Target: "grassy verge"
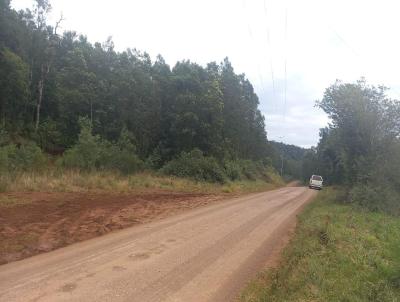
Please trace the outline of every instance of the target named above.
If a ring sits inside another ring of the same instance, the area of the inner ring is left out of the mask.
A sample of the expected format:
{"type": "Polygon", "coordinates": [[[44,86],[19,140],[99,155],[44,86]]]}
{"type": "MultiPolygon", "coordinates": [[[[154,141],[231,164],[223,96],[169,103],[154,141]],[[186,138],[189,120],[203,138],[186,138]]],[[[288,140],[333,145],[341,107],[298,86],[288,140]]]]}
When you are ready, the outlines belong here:
{"type": "Polygon", "coordinates": [[[81,172],[68,170],[64,171],[49,170],[41,172],[28,172],[13,174],[8,174],[0,175],[0,192],[36,191],[47,192],[74,192],[97,191],[127,192],[153,189],[186,192],[213,193],[217,194],[222,193],[240,193],[253,192],[271,189],[282,186],[285,183],[276,175],[271,175],[271,181],[267,182],[260,180],[251,180],[228,182],[223,184],[193,181],[189,179],[160,175],[149,173],[139,173],[128,176],[113,172],[81,172]]]}
{"type": "Polygon", "coordinates": [[[318,196],[317,200],[308,206],[300,216],[298,225],[294,238],[285,251],[281,266],[275,270],[261,273],[258,278],[249,284],[242,294],[241,301],[349,301],[400,301],[400,218],[377,212],[370,212],[348,205],[337,203],[340,199],[340,193],[332,189],[327,189],[318,196]]]}

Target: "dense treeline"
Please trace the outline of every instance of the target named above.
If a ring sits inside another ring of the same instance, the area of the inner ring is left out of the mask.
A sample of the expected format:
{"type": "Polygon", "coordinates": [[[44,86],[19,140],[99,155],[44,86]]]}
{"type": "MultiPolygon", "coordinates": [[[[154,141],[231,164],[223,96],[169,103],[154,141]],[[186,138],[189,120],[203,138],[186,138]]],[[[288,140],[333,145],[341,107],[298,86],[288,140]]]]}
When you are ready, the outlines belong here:
{"type": "MultiPolygon", "coordinates": [[[[237,75],[228,59],[219,64],[212,62],[203,67],[189,61],[180,61],[171,69],[160,56],[153,62],[147,53],[131,49],[121,52],[116,51],[110,38],[104,43],[91,44],[86,37],[72,32],[58,33],[61,20],[54,26],[47,25],[46,19],[51,7],[47,0],[36,0],[34,9],[17,12],[10,7],[10,0],[0,0],[0,118],[2,146],[13,144],[18,147],[33,141],[43,150],[51,154],[63,154],[67,157],[61,163],[81,167],[102,167],[108,164],[100,162],[106,158],[112,161],[110,154],[117,150],[125,154],[125,160],[132,162],[134,167],[139,167],[139,161],[158,169],[168,162],[197,150],[205,157],[215,159],[221,167],[232,166],[231,161],[250,161],[266,166],[271,155],[271,148],[268,144],[264,124],[264,118],[258,108],[258,98],[251,84],[243,74],[237,75]],[[134,157],[128,160],[129,154],[134,157]]],[[[193,155],[200,157],[197,151],[193,155]]]]}
{"type": "Polygon", "coordinates": [[[272,148],[271,157],[273,166],[276,170],[281,172],[287,179],[295,179],[300,180],[308,178],[312,175],[313,172],[310,174],[305,175],[303,172],[303,167],[302,163],[306,153],[308,150],[295,145],[285,144],[281,142],[270,141],[272,148]]]}
{"type": "Polygon", "coordinates": [[[342,185],[348,188],[348,200],[363,204],[373,209],[384,209],[400,215],[400,102],[386,97],[387,88],[367,85],[363,79],[354,84],[337,82],[326,90],[323,98],[317,105],[327,113],[331,120],[331,124],[320,131],[320,140],[318,146],[307,153],[303,163],[305,171],[315,171],[324,176],[328,183],[342,185]]]}

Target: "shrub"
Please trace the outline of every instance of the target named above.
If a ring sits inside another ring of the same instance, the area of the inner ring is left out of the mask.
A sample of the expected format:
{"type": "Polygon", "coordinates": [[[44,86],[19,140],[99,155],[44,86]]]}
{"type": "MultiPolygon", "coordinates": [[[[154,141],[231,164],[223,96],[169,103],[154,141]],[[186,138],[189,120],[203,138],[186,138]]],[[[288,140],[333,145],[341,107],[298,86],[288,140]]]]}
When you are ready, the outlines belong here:
{"type": "Polygon", "coordinates": [[[0,127],[0,146],[4,146],[10,143],[10,140],[8,132],[1,126],[0,127]]]}
{"type": "Polygon", "coordinates": [[[8,145],[0,148],[0,171],[5,172],[5,171],[9,171],[13,169],[12,161],[10,157],[11,157],[12,154],[16,155],[16,146],[14,145],[8,145]]]}
{"type": "Polygon", "coordinates": [[[136,153],[136,147],[134,143],[135,140],[133,135],[124,127],[116,145],[110,147],[110,150],[113,150],[111,160],[107,162],[110,163],[111,168],[117,169],[124,173],[132,173],[137,171],[143,169],[144,165],[143,161],[139,159],[136,153]]]}
{"type": "Polygon", "coordinates": [[[151,169],[157,170],[161,168],[162,167],[162,163],[163,161],[161,152],[160,147],[156,147],[153,151],[148,157],[145,164],[146,168],[151,169]]]}
{"type": "Polygon", "coordinates": [[[48,119],[40,123],[39,128],[37,134],[37,139],[42,149],[53,153],[59,151],[57,147],[58,146],[62,146],[63,144],[63,136],[61,132],[59,130],[55,121],[50,119],[48,119]]]}
{"type": "Polygon", "coordinates": [[[41,149],[34,143],[28,143],[20,146],[17,150],[16,155],[15,162],[19,169],[25,170],[29,170],[33,169],[38,170],[42,168],[46,163],[46,158],[41,149]]]}
{"type": "Polygon", "coordinates": [[[370,210],[375,211],[384,211],[396,215],[400,215],[400,195],[398,191],[391,187],[377,184],[357,184],[350,190],[349,195],[349,201],[360,205],[370,210]]]}
{"type": "Polygon", "coordinates": [[[223,183],[226,181],[226,177],[224,171],[217,161],[214,157],[205,157],[199,149],[195,149],[189,152],[182,152],[179,157],[167,163],[161,170],[161,172],[168,175],[172,175],[180,177],[186,177],[201,181],[214,182],[218,182],[223,183]]]}
{"type": "Polygon", "coordinates": [[[80,122],[81,130],[77,144],[73,147],[66,151],[61,161],[61,165],[68,167],[81,169],[84,170],[103,170],[107,169],[112,170],[118,170],[124,173],[132,173],[137,171],[142,168],[143,164],[136,154],[135,146],[133,142],[133,137],[131,133],[125,129],[122,130],[119,140],[115,143],[103,140],[97,135],[93,135],[90,123],[87,119],[81,119],[80,122]]]}
{"type": "Polygon", "coordinates": [[[249,160],[232,160],[230,161],[225,161],[224,166],[226,174],[230,180],[242,180],[246,179],[251,180],[255,180],[257,179],[264,178],[269,175],[266,170],[268,168],[261,162],[256,162],[249,160]]]}
{"type": "Polygon", "coordinates": [[[228,178],[233,181],[237,180],[241,180],[243,177],[243,169],[239,161],[235,160],[230,160],[232,161],[225,161],[224,164],[225,172],[228,178]]]}
{"type": "Polygon", "coordinates": [[[30,142],[24,144],[19,147],[13,144],[7,145],[0,148],[0,171],[7,172],[13,172],[21,170],[23,171],[27,171],[35,169],[37,170],[42,168],[46,162],[46,158],[41,149],[34,143],[30,142]]]}
{"type": "Polygon", "coordinates": [[[259,172],[259,170],[255,162],[248,160],[242,160],[240,163],[242,167],[243,174],[246,178],[250,180],[254,180],[260,177],[259,172]]]}
{"type": "Polygon", "coordinates": [[[92,170],[96,168],[96,164],[100,158],[101,140],[99,136],[92,134],[92,127],[90,121],[86,118],[79,118],[80,132],[77,144],[65,152],[61,160],[61,165],[72,168],[77,168],[87,170],[92,170]]]}
{"type": "Polygon", "coordinates": [[[105,141],[101,146],[100,151],[97,167],[98,169],[107,170],[118,170],[126,174],[133,173],[143,168],[143,162],[139,158],[134,152],[133,150],[127,149],[115,144],[110,143],[105,141]]]}
{"type": "Polygon", "coordinates": [[[237,163],[240,165],[241,169],[241,174],[247,179],[251,180],[262,179],[266,181],[270,181],[271,180],[270,176],[271,170],[270,172],[271,169],[272,168],[260,161],[242,160],[241,160],[237,163]]]}

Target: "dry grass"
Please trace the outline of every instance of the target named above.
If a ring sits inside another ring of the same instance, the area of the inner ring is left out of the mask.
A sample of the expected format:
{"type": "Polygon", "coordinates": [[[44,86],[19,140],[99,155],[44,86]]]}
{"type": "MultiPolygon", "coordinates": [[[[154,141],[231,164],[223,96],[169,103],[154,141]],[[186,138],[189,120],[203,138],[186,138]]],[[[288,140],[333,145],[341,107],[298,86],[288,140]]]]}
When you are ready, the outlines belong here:
{"type": "Polygon", "coordinates": [[[3,195],[1,196],[0,197],[0,207],[6,207],[18,205],[29,203],[29,201],[28,200],[24,200],[13,196],[3,195]]]}
{"type": "Polygon", "coordinates": [[[68,170],[61,171],[51,169],[41,172],[25,172],[0,176],[0,192],[71,192],[101,191],[124,192],[139,191],[153,189],[184,192],[225,193],[242,193],[266,190],[275,188],[283,185],[283,181],[276,175],[272,175],[272,182],[268,183],[262,180],[229,182],[224,184],[218,184],[203,182],[199,182],[191,180],[161,175],[145,172],[127,176],[114,172],[84,172],[68,170]]]}

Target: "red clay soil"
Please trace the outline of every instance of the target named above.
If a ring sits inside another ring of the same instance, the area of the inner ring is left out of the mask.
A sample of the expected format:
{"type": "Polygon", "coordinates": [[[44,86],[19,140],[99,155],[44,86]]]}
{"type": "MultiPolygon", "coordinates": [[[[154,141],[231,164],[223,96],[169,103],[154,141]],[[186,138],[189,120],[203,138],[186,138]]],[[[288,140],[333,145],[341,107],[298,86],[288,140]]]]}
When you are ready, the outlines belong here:
{"type": "Polygon", "coordinates": [[[189,193],[156,192],[122,194],[100,193],[16,193],[0,194],[0,198],[17,202],[13,205],[4,206],[0,204],[0,264],[6,263],[26,258],[39,253],[46,252],[80,241],[96,237],[115,230],[165,217],[193,208],[199,207],[223,199],[221,196],[189,193]]]}

